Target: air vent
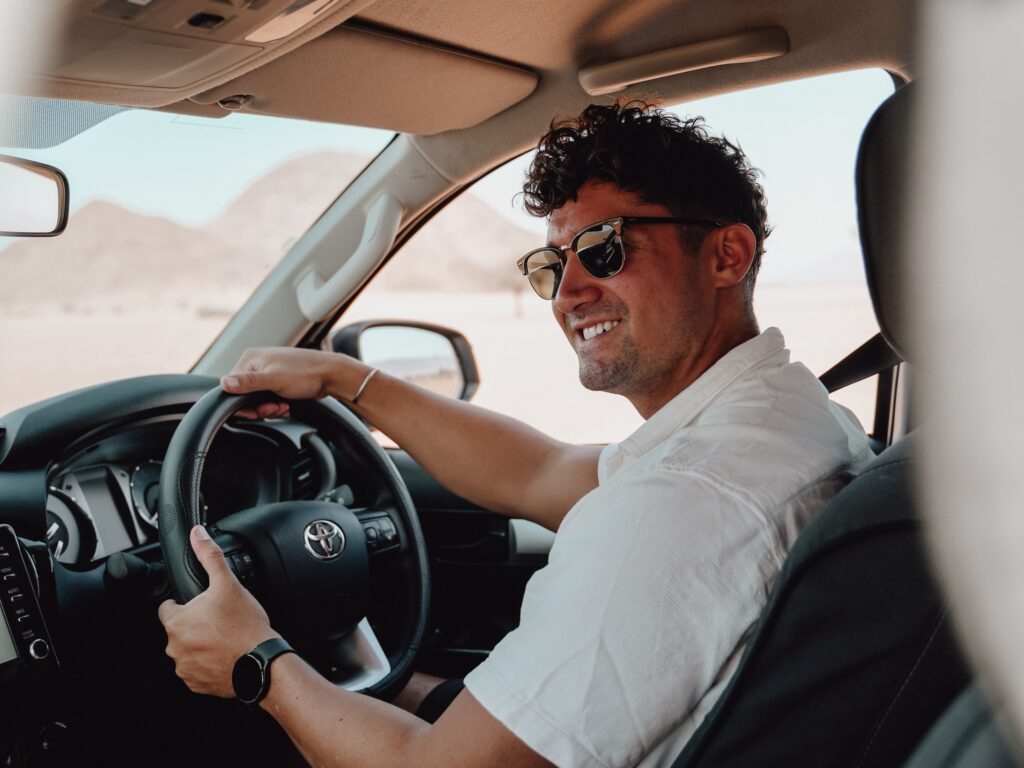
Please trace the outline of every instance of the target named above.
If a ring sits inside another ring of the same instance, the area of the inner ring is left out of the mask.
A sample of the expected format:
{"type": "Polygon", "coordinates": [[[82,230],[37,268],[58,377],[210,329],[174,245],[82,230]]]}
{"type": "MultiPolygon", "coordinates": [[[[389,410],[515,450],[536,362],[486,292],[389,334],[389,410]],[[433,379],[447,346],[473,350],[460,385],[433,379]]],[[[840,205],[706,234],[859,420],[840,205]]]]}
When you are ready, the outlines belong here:
{"type": "Polygon", "coordinates": [[[303,447],[297,454],[291,472],[291,499],[296,500],[303,500],[316,498],[321,486],[321,468],[316,456],[307,447],[303,447]]]}

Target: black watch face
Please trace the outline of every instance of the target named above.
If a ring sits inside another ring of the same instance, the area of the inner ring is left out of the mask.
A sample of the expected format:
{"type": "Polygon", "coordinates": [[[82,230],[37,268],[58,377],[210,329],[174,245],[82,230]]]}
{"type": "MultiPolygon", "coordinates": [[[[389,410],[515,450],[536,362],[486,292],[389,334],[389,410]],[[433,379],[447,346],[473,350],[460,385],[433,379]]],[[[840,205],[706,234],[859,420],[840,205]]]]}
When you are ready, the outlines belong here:
{"type": "Polygon", "coordinates": [[[246,654],[239,658],[233,669],[232,678],[233,687],[236,695],[240,700],[246,703],[253,703],[259,698],[263,682],[263,668],[261,662],[253,656],[246,654]]]}

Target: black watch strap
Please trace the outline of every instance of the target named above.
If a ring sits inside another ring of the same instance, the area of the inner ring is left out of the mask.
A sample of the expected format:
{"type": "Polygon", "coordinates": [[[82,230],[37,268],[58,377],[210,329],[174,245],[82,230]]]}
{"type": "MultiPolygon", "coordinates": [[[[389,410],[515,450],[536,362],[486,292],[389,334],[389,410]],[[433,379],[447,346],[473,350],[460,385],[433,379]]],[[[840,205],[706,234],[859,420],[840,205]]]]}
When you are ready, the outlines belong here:
{"type": "Polygon", "coordinates": [[[279,656],[285,653],[295,652],[287,641],[280,637],[276,637],[263,642],[255,647],[250,653],[260,658],[268,668],[270,663],[279,656]]]}
{"type": "Polygon", "coordinates": [[[232,677],[233,688],[237,697],[244,703],[256,706],[267,694],[270,687],[270,665],[275,659],[284,654],[296,652],[283,638],[278,637],[264,641],[242,657],[236,662],[232,677]]]}

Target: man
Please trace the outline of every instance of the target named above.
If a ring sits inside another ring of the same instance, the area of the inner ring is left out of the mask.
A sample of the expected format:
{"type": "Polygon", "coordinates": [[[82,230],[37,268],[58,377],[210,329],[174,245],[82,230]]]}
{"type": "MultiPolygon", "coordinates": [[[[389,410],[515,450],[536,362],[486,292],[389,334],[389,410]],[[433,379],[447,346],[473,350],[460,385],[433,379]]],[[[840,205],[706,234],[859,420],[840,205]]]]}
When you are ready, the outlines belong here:
{"type": "MultiPolygon", "coordinates": [[[[393,438],[442,483],[482,507],[536,521],[558,532],[548,563],[527,586],[520,624],[465,681],[465,688],[433,726],[390,705],[338,690],[292,654],[278,657],[263,707],[277,719],[312,764],[346,766],[667,765],[721,693],[796,533],[870,455],[864,434],[845,417],[807,368],[792,362],[777,329],[760,332],[752,309],[752,288],[768,231],[762,190],[739,148],[708,135],[698,120],[683,122],[642,104],[590,107],[576,120],[556,123],[541,141],[524,189],[528,211],[548,218],[549,245],[520,259],[520,268],[541,297],[551,299],[554,318],[577,353],[583,385],[626,396],[647,421],[626,441],[603,448],[562,444],[514,420],[430,393],[341,356],[306,350],[250,350],[221,385],[231,393],[270,389],[288,399],[336,395],[393,438]]],[[[179,675],[196,691],[231,697],[230,671],[237,657],[276,635],[259,605],[231,576],[215,544],[197,527],[191,542],[210,577],[210,589],[184,607],[167,602],[160,608],[179,675]]],[[[288,415],[286,404],[261,407],[263,417],[288,415]]]]}

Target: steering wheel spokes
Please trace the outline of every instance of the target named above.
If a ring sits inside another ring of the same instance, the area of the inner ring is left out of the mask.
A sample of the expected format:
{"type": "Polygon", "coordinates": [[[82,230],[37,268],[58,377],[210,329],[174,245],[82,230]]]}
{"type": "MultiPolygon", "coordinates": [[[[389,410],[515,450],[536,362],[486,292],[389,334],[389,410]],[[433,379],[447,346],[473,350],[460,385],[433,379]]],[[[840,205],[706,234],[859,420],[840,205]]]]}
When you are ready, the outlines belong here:
{"type": "MultiPolygon", "coordinates": [[[[398,692],[411,673],[412,662],[424,634],[429,597],[429,573],[425,544],[411,500],[396,468],[359,419],[335,401],[292,403],[292,413],[312,421],[325,421],[361,461],[368,476],[378,477],[394,505],[354,509],[329,501],[287,501],[258,506],[228,515],[209,527],[239,580],[261,601],[273,624],[320,672],[340,686],[386,698],[398,692]],[[397,634],[390,621],[387,636],[393,649],[387,652],[369,623],[372,560],[387,569],[394,559],[406,576],[386,603],[403,608],[397,634]]],[[[268,392],[233,397],[217,389],[207,394],[186,414],[172,438],[163,465],[160,489],[160,538],[170,583],[180,602],[186,602],[206,589],[206,575],[188,543],[191,526],[208,523],[198,494],[206,457],[217,431],[235,411],[277,398],[268,392]]]]}
{"type": "Polygon", "coordinates": [[[364,617],[351,632],[331,642],[324,650],[322,654],[311,656],[309,660],[322,674],[337,685],[347,690],[356,691],[364,690],[380,683],[391,671],[390,662],[368,620],[364,617]]]}

